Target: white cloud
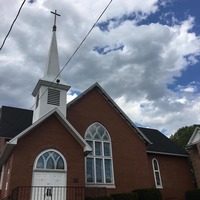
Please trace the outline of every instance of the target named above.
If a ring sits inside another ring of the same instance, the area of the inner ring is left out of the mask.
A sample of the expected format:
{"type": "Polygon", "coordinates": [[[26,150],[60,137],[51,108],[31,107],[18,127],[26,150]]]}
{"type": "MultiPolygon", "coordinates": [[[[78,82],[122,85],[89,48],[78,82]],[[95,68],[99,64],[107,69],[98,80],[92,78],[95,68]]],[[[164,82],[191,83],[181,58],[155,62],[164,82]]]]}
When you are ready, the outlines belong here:
{"type": "MultiPolygon", "coordinates": [[[[180,127],[200,122],[199,106],[200,98],[194,83],[185,87],[181,87],[174,91],[168,89],[168,85],[174,83],[176,77],[182,76],[182,71],[194,64],[197,63],[200,52],[200,38],[191,30],[195,22],[192,16],[182,22],[165,25],[158,23],[151,23],[138,26],[137,22],[162,8],[159,3],[163,3],[162,6],[166,6],[165,1],[152,0],[138,1],[127,0],[125,1],[118,0],[114,0],[99,22],[106,22],[110,19],[114,18],[122,21],[115,21],[116,25],[105,32],[102,31],[96,26],[85,42],[72,60],[62,73],[62,76],[65,82],[72,86],[72,90],[82,91],[90,86],[95,82],[99,82],[108,93],[128,115],[133,121],[144,125],[162,130],[167,129],[168,133],[173,133],[180,127]],[[93,50],[96,47],[107,47],[107,53],[102,55],[93,50]],[[136,18],[132,20],[125,20],[124,15],[128,16],[135,12],[136,18]],[[123,49],[117,50],[113,50],[116,44],[123,45],[123,49]]],[[[0,105],[9,105],[30,108],[34,102],[31,93],[38,79],[42,77],[45,64],[51,36],[51,31],[53,20],[53,14],[51,17],[50,10],[56,9],[61,16],[57,20],[57,37],[60,59],[61,68],[62,68],[94,23],[110,0],[103,0],[93,3],[93,0],[82,0],[70,1],[62,0],[58,1],[54,0],[49,1],[43,0],[30,4],[26,3],[3,49],[0,53],[0,92],[1,96],[0,101],[0,105]]],[[[19,1],[10,0],[2,5],[0,14],[2,29],[0,35],[0,41],[2,41],[20,5],[19,1]]],[[[77,95],[73,93],[68,93],[68,100],[71,101],[77,95]]]]}
{"type": "Polygon", "coordinates": [[[193,87],[187,87],[183,89],[184,92],[188,92],[192,93],[195,92],[195,88],[193,87]]]}
{"type": "Polygon", "coordinates": [[[75,92],[74,94],[70,93],[71,94],[67,94],[67,101],[69,102],[76,98],[78,96],[75,92]]]}

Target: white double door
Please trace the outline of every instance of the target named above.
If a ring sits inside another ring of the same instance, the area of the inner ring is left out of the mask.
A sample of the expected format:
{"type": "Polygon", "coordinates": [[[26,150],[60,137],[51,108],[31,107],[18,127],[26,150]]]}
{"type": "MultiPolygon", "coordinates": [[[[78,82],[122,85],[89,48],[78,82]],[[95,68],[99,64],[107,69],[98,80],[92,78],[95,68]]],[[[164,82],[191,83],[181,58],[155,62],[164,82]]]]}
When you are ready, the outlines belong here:
{"type": "Polygon", "coordinates": [[[66,188],[67,176],[66,172],[58,172],[40,171],[34,171],[33,173],[32,190],[31,199],[34,200],[66,200],[66,194],[67,190],[66,188]]]}

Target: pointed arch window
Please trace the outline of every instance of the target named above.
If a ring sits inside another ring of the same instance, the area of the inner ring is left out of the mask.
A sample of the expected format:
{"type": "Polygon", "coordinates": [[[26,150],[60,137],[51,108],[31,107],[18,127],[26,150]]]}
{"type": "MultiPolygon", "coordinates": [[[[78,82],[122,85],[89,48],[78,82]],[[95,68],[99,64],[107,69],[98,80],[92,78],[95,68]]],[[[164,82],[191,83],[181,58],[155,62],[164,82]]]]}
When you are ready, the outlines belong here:
{"type": "Polygon", "coordinates": [[[153,170],[155,183],[157,189],[158,188],[162,188],[161,174],[160,173],[159,165],[158,161],[154,158],[152,161],[153,170]]]}
{"type": "Polygon", "coordinates": [[[85,135],[85,139],[89,145],[90,145],[93,150],[90,154],[87,155],[86,160],[86,183],[91,184],[114,184],[113,168],[112,153],[111,144],[111,140],[108,131],[101,124],[96,122],[87,128],[85,135]]]}
{"type": "Polygon", "coordinates": [[[36,162],[36,167],[35,167],[36,169],[51,170],[63,170],[65,169],[65,165],[64,161],[62,157],[58,152],[51,150],[49,151],[47,151],[41,154],[38,158],[36,162]]]}

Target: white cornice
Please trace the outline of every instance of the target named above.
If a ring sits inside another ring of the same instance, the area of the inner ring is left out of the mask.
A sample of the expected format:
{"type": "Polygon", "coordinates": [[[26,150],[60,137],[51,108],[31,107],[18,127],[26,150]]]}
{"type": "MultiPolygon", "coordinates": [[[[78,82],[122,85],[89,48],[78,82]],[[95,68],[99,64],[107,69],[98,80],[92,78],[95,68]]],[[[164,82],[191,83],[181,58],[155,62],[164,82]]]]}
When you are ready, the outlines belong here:
{"type": "Polygon", "coordinates": [[[34,97],[38,94],[37,93],[41,86],[43,86],[55,88],[67,91],[70,89],[70,86],[60,83],[56,83],[45,80],[40,79],[36,85],[32,93],[32,94],[34,97]]]}

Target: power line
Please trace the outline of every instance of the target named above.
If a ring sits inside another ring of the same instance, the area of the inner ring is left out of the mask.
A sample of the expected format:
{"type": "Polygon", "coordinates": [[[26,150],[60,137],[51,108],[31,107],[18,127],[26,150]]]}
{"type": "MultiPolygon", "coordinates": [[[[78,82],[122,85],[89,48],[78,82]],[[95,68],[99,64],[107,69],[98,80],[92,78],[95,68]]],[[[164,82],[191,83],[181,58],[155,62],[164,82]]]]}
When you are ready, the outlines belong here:
{"type": "Polygon", "coordinates": [[[114,0],[110,0],[110,1],[106,7],[100,15],[94,24],[84,38],[77,48],[72,55],[68,60],[64,66],[60,71],[60,72],[55,79],[61,74],[64,69],[68,64],[71,60],[82,45],[89,35],[93,29],[97,24],[100,19],[103,15],[112,2],[114,0]]]}
{"type": "MultiPolygon", "coordinates": [[[[112,2],[114,0],[110,0],[110,1],[103,11],[102,12],[96,21],[86,35],[83,39],[81,43],[78,46],[70,57],[62,68],[58,74],[49,85],[39,98],[39,100],[42,98],[47,91],[50,86],[51,88],[51,86],[54,82],[59,76],[65,68],[75,55],[82,45],[87,38],[90,34],[91,32],[97,24],[100,19],[108,8],[112,2]]],[[[35,103],[31,106],[30,110],[34,107],[36,103],[35,103]]]]}
{"type": "Polygon", "coordinates": [[[2,46],[1,44],[0,51],[1,51],[10,33],[12,29],[14,24],[18,17],[24,4],[26,1],[27,0],[24,0],[21,5],[15,18],[11,25],[9,30],[3,41],[2,46]]]}
{"type": "MultiPolygon", "coordinates": [[[[103,11],[92,27],[86,35],[82,41],[76,49],[72,55],[65,64],[59,73],[55,78],[49,85],[48,87],[50,87],[61,73],[70,61],[74,56],[79,49],[87,38],[91,32],[94,27],[95,27],[99,20],[105,12],[112,2],[114,0],[111,0],[104,10],[103,11]]],[[[21,122],[19,118],[15,120],[15,124],[14,123],[12,127],[8,127],[10,128],[7,130],[11,131],[9,130],[14,130],[14,125],[15,125],[17,126],[15,127],[19,127],[19,126],[21,122]]],[[[18,14],[19,15],[21,9],[26,0],[24,0],[24,1],[21,6],[19,11],[18,14]]],[[[48,88],[47,88],[44,93],[43,93],[39,99],[41,99],[43,95],[47,92],[48,88]]],[[[29,109],[31,110],[35,105],[34,103],[33,106],[29,109]]],[[[16,17],[15,22],[17,18],[18,17],[16,17]]],[[[4,45],[2,45],[1,50],[3,46],[4,45]]]]}

